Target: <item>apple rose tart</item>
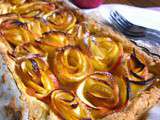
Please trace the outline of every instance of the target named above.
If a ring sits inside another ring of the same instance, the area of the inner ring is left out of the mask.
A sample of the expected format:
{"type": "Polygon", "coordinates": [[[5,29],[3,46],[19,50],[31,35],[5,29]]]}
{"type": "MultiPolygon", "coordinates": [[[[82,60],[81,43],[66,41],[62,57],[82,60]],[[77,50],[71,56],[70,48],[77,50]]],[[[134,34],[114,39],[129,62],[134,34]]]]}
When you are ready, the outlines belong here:
{"type": "MultiPolygon", "coordinates": [[[[94,21],[89,19],[75,9],[71,9],[61,1],[51,0],[6,0],[8,1],[3,0],[0,10],[1,15],[0,16],[0,47],[1,59],[4,57],[6,64],[14,78],[21,93],[22,102],[24,107],[19,107],[23,111],[17,111],[16,107],[12,109],[23,117],[24,114],[29,114],[26,118],[30,120],[36,119],[37,120],[97,120],[102,118],[110,120],[112,119],[117,120],[122,119],[129,120],[135,118],[140,118],[140,114],[147,110],[159,101],[160,95],[156,86],[159,81],[158,67],[160,62],[143,52],[124,37],[113,31],[110,27],[104,28],[94,21]],[[10,6],[4,8],[6,3],[10,6]]],[[[4,64],[2,62],[2,69],[4,64]]],[[[5,80],[5,74],[3,77],[5,80]]]]}
{"type": "Polygon", "coordinates": [[[78,98],[70,92],[68,91],[60,90],[56,90],[52,92],[51,97],[51,106],[54,111],[63,119],[68,120],[92,120],[91,114],[90,113],[78,98]]]}
{"type": "Polygon", "coordinates": [[[100,118],[112,112],[114,111],[112,110],[117,110],[123,107],[127,103],[128,99],[128,90],[126,81],[122,78],[113,76],[111,73],[105,72],[94,72],[96,73],[92,74],[85,78],[85,79],[79,86],[77,90],[77,94],[81,101],[82,101],[88,106],[92,113],[95,118],[100,118]]]}
{"type": "Polygon", "coordinates": [[[17,19],[8,19],[4,21],[3,21],[0,26],[1,37],[4,37],[5,41],[6,40],[13,45],[16,46],[26,42],[33,41],[38,38],[40,37],[40,36],[36,34],[29,30],[26,24],[22,22],[17,19]]]}
{"type": "Polygon", "coordinates": [[[75,87],[88,75],[93,72],[92,66],[87,56],[82,53],[78,48],[70,46],[69,46],[62,48],[58,50],[55,56],[54,63],[54,72],[58,79],[62,85],[63,86],[69,89],[73,89],[73,87],[75,87]]]}
{"type": "Polygon", "coordinates": [[[49,65],[48,64],[41,55],[35,54],[30,54],[29,56],[17,58],[16,63],[17,61],[16,70],[17,74],[21,77],[22,81],[26,87],[26,91],[29,95],[34,96],[40,99],[47,96],[51,91],[58,88],[58,83],[56,78],[53,74],[49,69],[49,65]]]}

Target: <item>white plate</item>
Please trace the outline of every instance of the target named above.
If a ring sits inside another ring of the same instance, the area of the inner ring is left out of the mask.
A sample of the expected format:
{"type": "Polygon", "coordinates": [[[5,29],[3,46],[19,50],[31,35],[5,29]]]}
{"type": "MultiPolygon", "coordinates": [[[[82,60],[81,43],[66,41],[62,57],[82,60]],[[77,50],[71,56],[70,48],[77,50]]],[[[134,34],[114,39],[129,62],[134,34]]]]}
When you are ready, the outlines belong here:
{"type": "Polygon", "coordinates": [[[137,25],[139,25],[150,28],[158,30],[160,30],[160,12],[152,10],[141,8],[125,5],[115,4],[110,4],[108,5],[102,5],[99,7],[95,9],[85,10],[84,11],[88,13],[93,12],[97,14],[103,19],[109,21],[109,16],[111,15],[109,15],[111,10],[116,10],[120,13],[127,19],[131,22],[137,25]]]}

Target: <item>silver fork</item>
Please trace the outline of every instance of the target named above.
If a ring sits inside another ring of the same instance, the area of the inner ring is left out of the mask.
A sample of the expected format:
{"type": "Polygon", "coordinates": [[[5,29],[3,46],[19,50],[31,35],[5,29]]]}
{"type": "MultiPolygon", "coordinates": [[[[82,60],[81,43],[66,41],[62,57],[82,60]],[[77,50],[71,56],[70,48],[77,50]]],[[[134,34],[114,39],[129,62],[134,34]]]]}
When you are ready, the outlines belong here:
{"type": "Polygon", "coordinates": [[[116,27],[117,28],[123,33],[128,36],[135,37],[145,37],[146,34],[152,34],[156,35],[160,37],[160,31],[148,28],[147,28],[140,26],[134,24],[130,22],[119,13],[116,11],[111,11],[110,14],[110,19],[111,21],[116,27]]]}
{"type": "Polygon", "coordinates": [[[160,57],[160,31],[154,30],[149,28],[141,27],[143,26],[134,25],[134,24],[130,22],[119,13],[117,11],[113,10],[110,13],[110,18],[109,18],[112,25],[121,32],[128,37],[132,39],[130,40],[135,43],[138,46],[142,48],[148,53],[152,55],[160,57]]]}

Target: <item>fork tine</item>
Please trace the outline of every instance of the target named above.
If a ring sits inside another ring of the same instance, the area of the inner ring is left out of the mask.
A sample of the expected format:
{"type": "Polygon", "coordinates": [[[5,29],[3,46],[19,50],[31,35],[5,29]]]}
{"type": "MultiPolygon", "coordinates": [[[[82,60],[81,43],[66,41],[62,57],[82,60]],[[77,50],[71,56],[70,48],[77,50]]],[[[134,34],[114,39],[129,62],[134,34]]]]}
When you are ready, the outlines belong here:
{"type": "Polygon", "coordinates": [[[111,11],[110,14],[110,19],[113,24],[113,26],[114,24],[116,28],[126,35],[137,37],[140,36],[144,36],[144,32],[142,31],[133,31],[132,28],[135,28],[140,29],[140,27],[131,23],[116,11],[111,11]]]}
{"type": "Polygon", "coordinates": [[[116,16],[117,16],[118,19],[123,23],[129,27],[132,27],[134,25],[130,22],[120,14],[116,11],[115,11],[112,13],[116,16]]]}
{"type": "Polygon", "coordinates": [[[125,31],[127,28],[125,24],[124,26],[121,22],[121,20],[120,22],[118,18],[117,20],[117,18],[114,14],[114,12],[111,12],[110,18],[112,23],[114,23],[118,28],[119,29],[123,31],[125,31]]]}
{"type": "MultiPolygon", "coordinates": [[[[119,23],[117,19],[115,18],[113,17],[115,16],[110,16],[110,19],[113,25],[115,25],[116,28],[120,31],[126,35],[133,36],[135,36],[135,34],[133,34],[133,33],[128,31],[127,28],[128,27],[125,27],[119,23]]],[[[136,36],[137,36],[137,35],[136,34],[136,36]]]]}

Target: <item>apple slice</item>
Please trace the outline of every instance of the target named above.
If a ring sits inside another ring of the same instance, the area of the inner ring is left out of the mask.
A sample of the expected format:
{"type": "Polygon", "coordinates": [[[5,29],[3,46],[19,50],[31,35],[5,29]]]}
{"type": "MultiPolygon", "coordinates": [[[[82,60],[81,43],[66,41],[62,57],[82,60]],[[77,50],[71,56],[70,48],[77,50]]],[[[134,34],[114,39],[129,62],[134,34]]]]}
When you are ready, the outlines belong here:
{"type": "Polygon", "coordinates": [[[87,56],[82,53],[78,48],[72,46],[68,46],[63,48],[62,48],[56,52],[56,54],[54,58],[53,64],[54,68],[54,72],[60,82],[62,86],[66,87],[68,89],[74,89],[79,83],[83,81],[83,79],[93,71],[92,66],[89,61],[87,56]]]}
{"type": "Polygon", "coordinates": [[[134,50],[133,51],[133,52],[130,57],[130,58],[127,62],[128,69],[129,73],[128,77],[126,78],[129,83],[130,88],[130,92],[131,96],[135,95],[136,93],[145,89],[152,85],[152,84],[154,80],[155,79],[151,77],[153,76],[149,73],[145,59],[134,50]]]}
{"type": "Polygon", "coordinates": [[[65,46],[74,44],[73,39],[67,34],[63,32],[55,31],[51,31],[49,32],[43,33],[42,37],[39,39],[40,40],[35,42],[45,51],[51,56],[53,56],[53,55],[55,51],[55,49],[60,48],[58,47],[63,47],[65,46]]]}
{"type": "Polygon", "coordinates": [[[46,19],[51,25],[54,30],[65,31],[67,31],[73,27],[74,27],[74,24],[75,26],[77,20],[72,11],[64,9],[60,9],[54,12],[50,15],[46,17],[46,19]]]}
{"type": "Polygon", "coordinates": [[[49,69],[49,66],[45,60],[41,57],[36,54],[36,55],[29,55],[25,57],[17,58],[16,65],[16,71],[19,76],[22,80],[22,81],[26,87],[27,92],[28,91],[33,91],[28,93],[33,93],[28,95],[33,95],[33,96],[38,98],[39,99],[40,99],[47,96],[51,91],[58,88],[59,86],[59,85],[56,78],[51,72],[49,69]]]}
{"type": "Polygon", "coordinates": [[[36,2],[26,3],[24,4],[19,6],[15,6],[17,7],[11,11],[14,13],[17,13],[24,17],[28,18],[33,17],[43,17],[43,16],[43,14],[44,15],[50,12],[50,11],[54,11],[55,10],[55,6],[54,3],[46,2],[38,1],[34,1],[36,2]],[[39,16],[41,15],[42,15],[42,16],[39,16]]]}
{"type": "Polygon", "coordinates": [[[16,47],[13,53],[15,55],[13,56],[20,57],[31,54],[38,54],[42,56],[47,57],[48,55],[45,51],[41,49],[39,45],[38,45],[34,42],[27,42],[29,43],[25,43],[16,47]]]}
{"type": "Polygon", "coordinates": [[[78,98],[71,93],[67,91],[61,90],[54,90],[51,95],[51,106],[52,110],[56,112],[62,119],[69,120],[92,120],[92,116],[91,115],[88,111],[84,105],[83,107],[83,105],[78,98]]]}
{"type": "Polygon", "coordinates": [[[92,113],[96,118],[100,118],[105,116],[107,114],[113,112],[113,110],[116,110],[121,108],[125,106],[128,100],[128,94],[127,85],[125,79],[124,79],[117,77],[113,77],[110,73],[106,72],[95,72],[95,73],[88,76],[79,86],[76,92],[77,96],[79,97],[81,101],[87,105],[92,113]]]}
{"type": "Polygon", "coordinates": [[[90,36],[87,38],[83,39],[82,45],[80,46],[86,46],[86,48],[82,48],[80,49],[85,49],[86,53],[90,56],[91,59],[90,59],[95,69],[95,70],[102,71],[110,71],[114,69],[116,69],[117,66],[120,65],[123,54],[123,48],[120,42],[115,42],[115,41],[108,37],[104,37],[93,35],[94,36],[90,36]]]}

